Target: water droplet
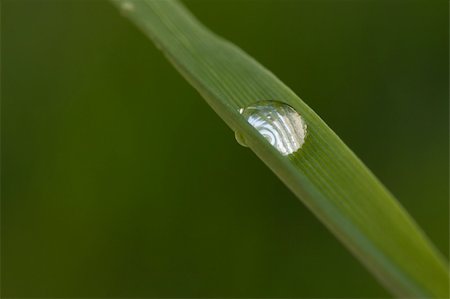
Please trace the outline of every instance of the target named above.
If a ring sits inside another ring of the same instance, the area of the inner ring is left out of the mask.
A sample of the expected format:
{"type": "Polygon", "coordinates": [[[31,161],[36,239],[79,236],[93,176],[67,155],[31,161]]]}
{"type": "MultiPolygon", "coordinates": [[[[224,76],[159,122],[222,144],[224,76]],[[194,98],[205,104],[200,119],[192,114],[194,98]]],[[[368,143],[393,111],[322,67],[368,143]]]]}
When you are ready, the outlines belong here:
{"type": "Polygon", "coordinates": [[[247,142],[246,144],[245,137],[239,132],[235,132],[235,138],[236,140],[241,146],[248,147],[247,142]]]}
{"type": "MultiPolygon", "coordinates": [[[[248,123],[254,127],[274,147],[283,155],[288,155],[293,153],[301,148],[305,141],[307,130],[307,126],[303,119],[294,108],[284,103],[276,101],[261,101],[241,109],[238,111],[244,116],[248,123]]],[[[242,145],[246,146],[245,138],[240,133],[236,133],[236,140],[242,145]]]]}
{"type": "Polygon", "coordinates": [[[125,1],[121,3],[120,7],[121,11],[123,14],[127,14],[133,12],[135,8],[135,7],[133,3],[128,1],[125,1]]]}

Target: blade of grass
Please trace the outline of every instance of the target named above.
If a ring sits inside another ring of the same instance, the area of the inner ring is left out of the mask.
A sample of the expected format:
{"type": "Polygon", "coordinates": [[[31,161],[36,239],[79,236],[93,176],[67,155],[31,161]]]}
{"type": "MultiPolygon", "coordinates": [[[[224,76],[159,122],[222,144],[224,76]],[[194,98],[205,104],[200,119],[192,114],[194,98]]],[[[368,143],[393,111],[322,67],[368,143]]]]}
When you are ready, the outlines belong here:
{"type": "Polygon", "coordinates": [[[324,122],[292,91],[270,72],[237,47],[211,32],[201,24],[177,0],[111,0],[151,38],[183,76],[193,85],[230,128],[244,136],[248,145],[256,154],[376,277],[387,288],[398,297],[448,297],[448,267],[441,256],[403,208],[354,154],[324,122]],[[274,100],[286,103],[300,113],[308,125],[308,135],[302,149],[288,156],[283,156],[266,141],[240,114],[238,110],[261,100],[274,100]]]}

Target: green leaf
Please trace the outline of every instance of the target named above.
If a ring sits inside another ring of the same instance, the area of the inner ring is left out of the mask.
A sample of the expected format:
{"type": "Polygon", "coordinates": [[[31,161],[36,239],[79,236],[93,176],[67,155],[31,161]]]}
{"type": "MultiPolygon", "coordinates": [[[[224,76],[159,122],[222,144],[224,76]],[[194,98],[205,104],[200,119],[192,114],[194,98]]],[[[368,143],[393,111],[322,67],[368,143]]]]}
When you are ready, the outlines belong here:
{"type": "Polygon", "coordinates": [[[444,260],[417,225],[396,200],[342,141],[298,96],[270,72],[236,46],[214,34],[197,21],[188,10],[177,1],[139,0],[111,0],[151,38],[183,76],[196,88],[206,101],[234,132],[238,132],[251,149],[373,274],[382,284],[394,294],[401,297],[437,297],[448,298],[448,269],[444,260]],[[279,152],[240,114],[239,109],[260,101],[279,101],[290,105],[301,115],[308,127],[307,136],[301,149],[292,154],[284,156],[279,152]]]}

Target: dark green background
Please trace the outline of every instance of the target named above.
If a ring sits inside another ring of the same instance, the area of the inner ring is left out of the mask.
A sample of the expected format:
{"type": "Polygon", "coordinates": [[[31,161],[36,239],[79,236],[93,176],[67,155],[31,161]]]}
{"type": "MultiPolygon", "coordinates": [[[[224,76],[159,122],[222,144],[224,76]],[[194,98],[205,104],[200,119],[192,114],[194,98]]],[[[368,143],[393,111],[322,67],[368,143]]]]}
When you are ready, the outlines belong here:
{"type": "MultiPolygon", "coordinates": [[[[387,297],[387,293],[343,247],[249,150],[236,144],[233,134],[155,48],[152,43],[106,1],[78,1],[2,0],[1,22],[1,140],[2,144],[1,195],[1,297],[387,297]]],[[[448,1],[185,1],[187,6],[210,28],[240,46],[283,80],[329,124],[400,200],[442,252],[448,257],[448,1]]]]}

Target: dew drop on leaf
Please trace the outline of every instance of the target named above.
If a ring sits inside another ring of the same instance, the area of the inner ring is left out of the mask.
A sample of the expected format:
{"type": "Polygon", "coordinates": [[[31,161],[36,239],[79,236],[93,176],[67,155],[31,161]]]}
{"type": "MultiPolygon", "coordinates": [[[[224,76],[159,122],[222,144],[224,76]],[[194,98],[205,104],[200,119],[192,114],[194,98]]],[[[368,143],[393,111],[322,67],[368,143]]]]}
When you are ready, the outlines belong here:
{"type": "Polygon", "coordinates": [[[246,145],[245,137],[239,132],[235,132],[235,138],[236,140],[241,146],[248,147],[247,143],[246,145]]]}
{"type": "MultiPolygon", "coordinates": [[[[298,112],[292,107],[284,103],[277,101],[261,101],[238,110],[246,120],[251,125],[275,148],[284,156],[294,153],[301,148],[305,141],[307,130],[307,125],[298,112]]],[[[240,145],[247,146],[243,135],[237,132],[235,137],[240,145]]]]}

